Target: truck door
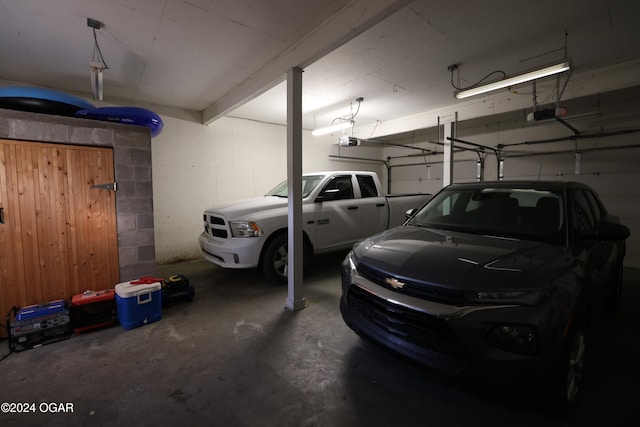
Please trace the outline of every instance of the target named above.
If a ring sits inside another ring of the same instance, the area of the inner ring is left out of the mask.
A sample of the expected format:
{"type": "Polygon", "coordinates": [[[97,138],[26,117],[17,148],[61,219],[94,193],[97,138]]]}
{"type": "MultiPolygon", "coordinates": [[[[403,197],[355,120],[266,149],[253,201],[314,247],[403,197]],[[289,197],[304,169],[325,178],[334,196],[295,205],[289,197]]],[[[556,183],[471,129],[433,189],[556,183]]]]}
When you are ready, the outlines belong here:
{"type": "Polygon", "coordinates": [[[354,188],[351,175],[337,175],[325,184],[314,204],[315,212],[315,221],[317,233],[317,251],[350,244],[357,240],[360,234],[360,221],[361,213],[359,201],[355,199],[354,188]]]}
{"type": "Polygon", "coordinates": [[[359,240],[383,231],[387,228],[388,218],[388,209],[386,197],[378,195],[378,189],[372,176],[370,175],[363,175],[357,174],[356,176],[359,186],[361,200],[359,200],[361,220],[360,223],[360,233],[359,240]]]}

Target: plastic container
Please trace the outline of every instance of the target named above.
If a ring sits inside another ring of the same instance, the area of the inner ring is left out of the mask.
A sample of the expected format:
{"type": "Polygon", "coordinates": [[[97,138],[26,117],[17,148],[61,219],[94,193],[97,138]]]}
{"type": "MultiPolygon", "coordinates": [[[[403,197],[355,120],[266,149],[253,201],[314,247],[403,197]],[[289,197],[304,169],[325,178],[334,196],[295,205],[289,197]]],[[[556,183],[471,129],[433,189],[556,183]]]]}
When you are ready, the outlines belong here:
{"type": "Polygon", "coordinates": [[[134,281],[120,283],[115,286],[117,311],[119,321],[124,329],[131,329],[142,326],[149,323],[155,322],[161,319],[162,301],[161,293],[162,279],[155,281],[144,278],[134,281]]]}

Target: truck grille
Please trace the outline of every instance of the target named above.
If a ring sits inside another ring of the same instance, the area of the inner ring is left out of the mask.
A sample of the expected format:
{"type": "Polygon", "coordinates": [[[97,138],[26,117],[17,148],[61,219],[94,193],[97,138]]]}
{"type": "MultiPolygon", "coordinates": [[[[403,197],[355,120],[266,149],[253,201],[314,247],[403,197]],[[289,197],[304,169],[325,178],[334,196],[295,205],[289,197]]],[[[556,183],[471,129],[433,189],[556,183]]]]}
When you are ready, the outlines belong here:
{"type": "Polygon", "coordinates": [[[395,277],[382,271],[376,269],[364,264],[360,264],[357,268],[358,273],[372,282],[387,289],[391,289],[395,292],[422,299],[450,305],[463,306],[466,302],[464,296],[461,292],[406,279],[401,277],[395,277]],[[391,286],[386,279],[396,279],[404,284],[404,287],[398,289],[391,286]]]}
{"type": "Polygon", "coordinates": [[[219,216],[211,215],[204,214],[203,218],[204,222],[204,226],[206,234],[215,237],[226,239],[228,236],[228,232],[226,222],[224,218],[219,216]]]}
{"type": "Polygon", "coordinates": [[[350,308],[358,313],[375,327],[386,333],[391,334],[403,340],[432,351],[437,351],[453,357],[463,356],[463,349],[453,330],[446,320],[390,302],[368,292],[356,285],[352,285],[347,296],[347,302],[350,308]]]}

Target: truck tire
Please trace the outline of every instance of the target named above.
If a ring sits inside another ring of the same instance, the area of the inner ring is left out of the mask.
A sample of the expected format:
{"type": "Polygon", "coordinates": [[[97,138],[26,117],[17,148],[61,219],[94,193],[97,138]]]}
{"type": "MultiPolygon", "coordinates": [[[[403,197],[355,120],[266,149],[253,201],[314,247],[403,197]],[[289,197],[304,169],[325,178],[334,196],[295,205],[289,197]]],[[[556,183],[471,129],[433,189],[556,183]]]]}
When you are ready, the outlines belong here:
{"type": "MultiPolygon", "coordinates": [[[[286,284],[288,275],[288,237],[286,233],[278,233],[268,242],[263,250],[263,255],[261,265],[263,274],[267,279],[273,283],[282,284],[286,284]]],[[[303,252],[303,270],[306,270],[307,264],[311,257],[309,244],[305,240],[303,252]]]]}

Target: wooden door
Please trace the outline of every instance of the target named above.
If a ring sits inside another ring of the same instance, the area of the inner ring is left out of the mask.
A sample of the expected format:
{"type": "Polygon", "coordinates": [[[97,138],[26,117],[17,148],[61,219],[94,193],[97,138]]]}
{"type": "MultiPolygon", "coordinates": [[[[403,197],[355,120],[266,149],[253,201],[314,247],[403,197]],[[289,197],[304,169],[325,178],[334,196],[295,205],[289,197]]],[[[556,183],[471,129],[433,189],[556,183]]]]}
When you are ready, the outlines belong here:
{"type": "Polygon", "coordinates": [[[70,300],[71,296],[86,290],[99,290],[113,287],[119,280],[115,193],[109,190],[92,188],[93,185],[114,182],[114,166],[112,149],[4,140],[0,140],[0,209],[2,209],[0,229],[0,307],[3,317],[11,307],[42,303],[58,299],[70,300]]]}

